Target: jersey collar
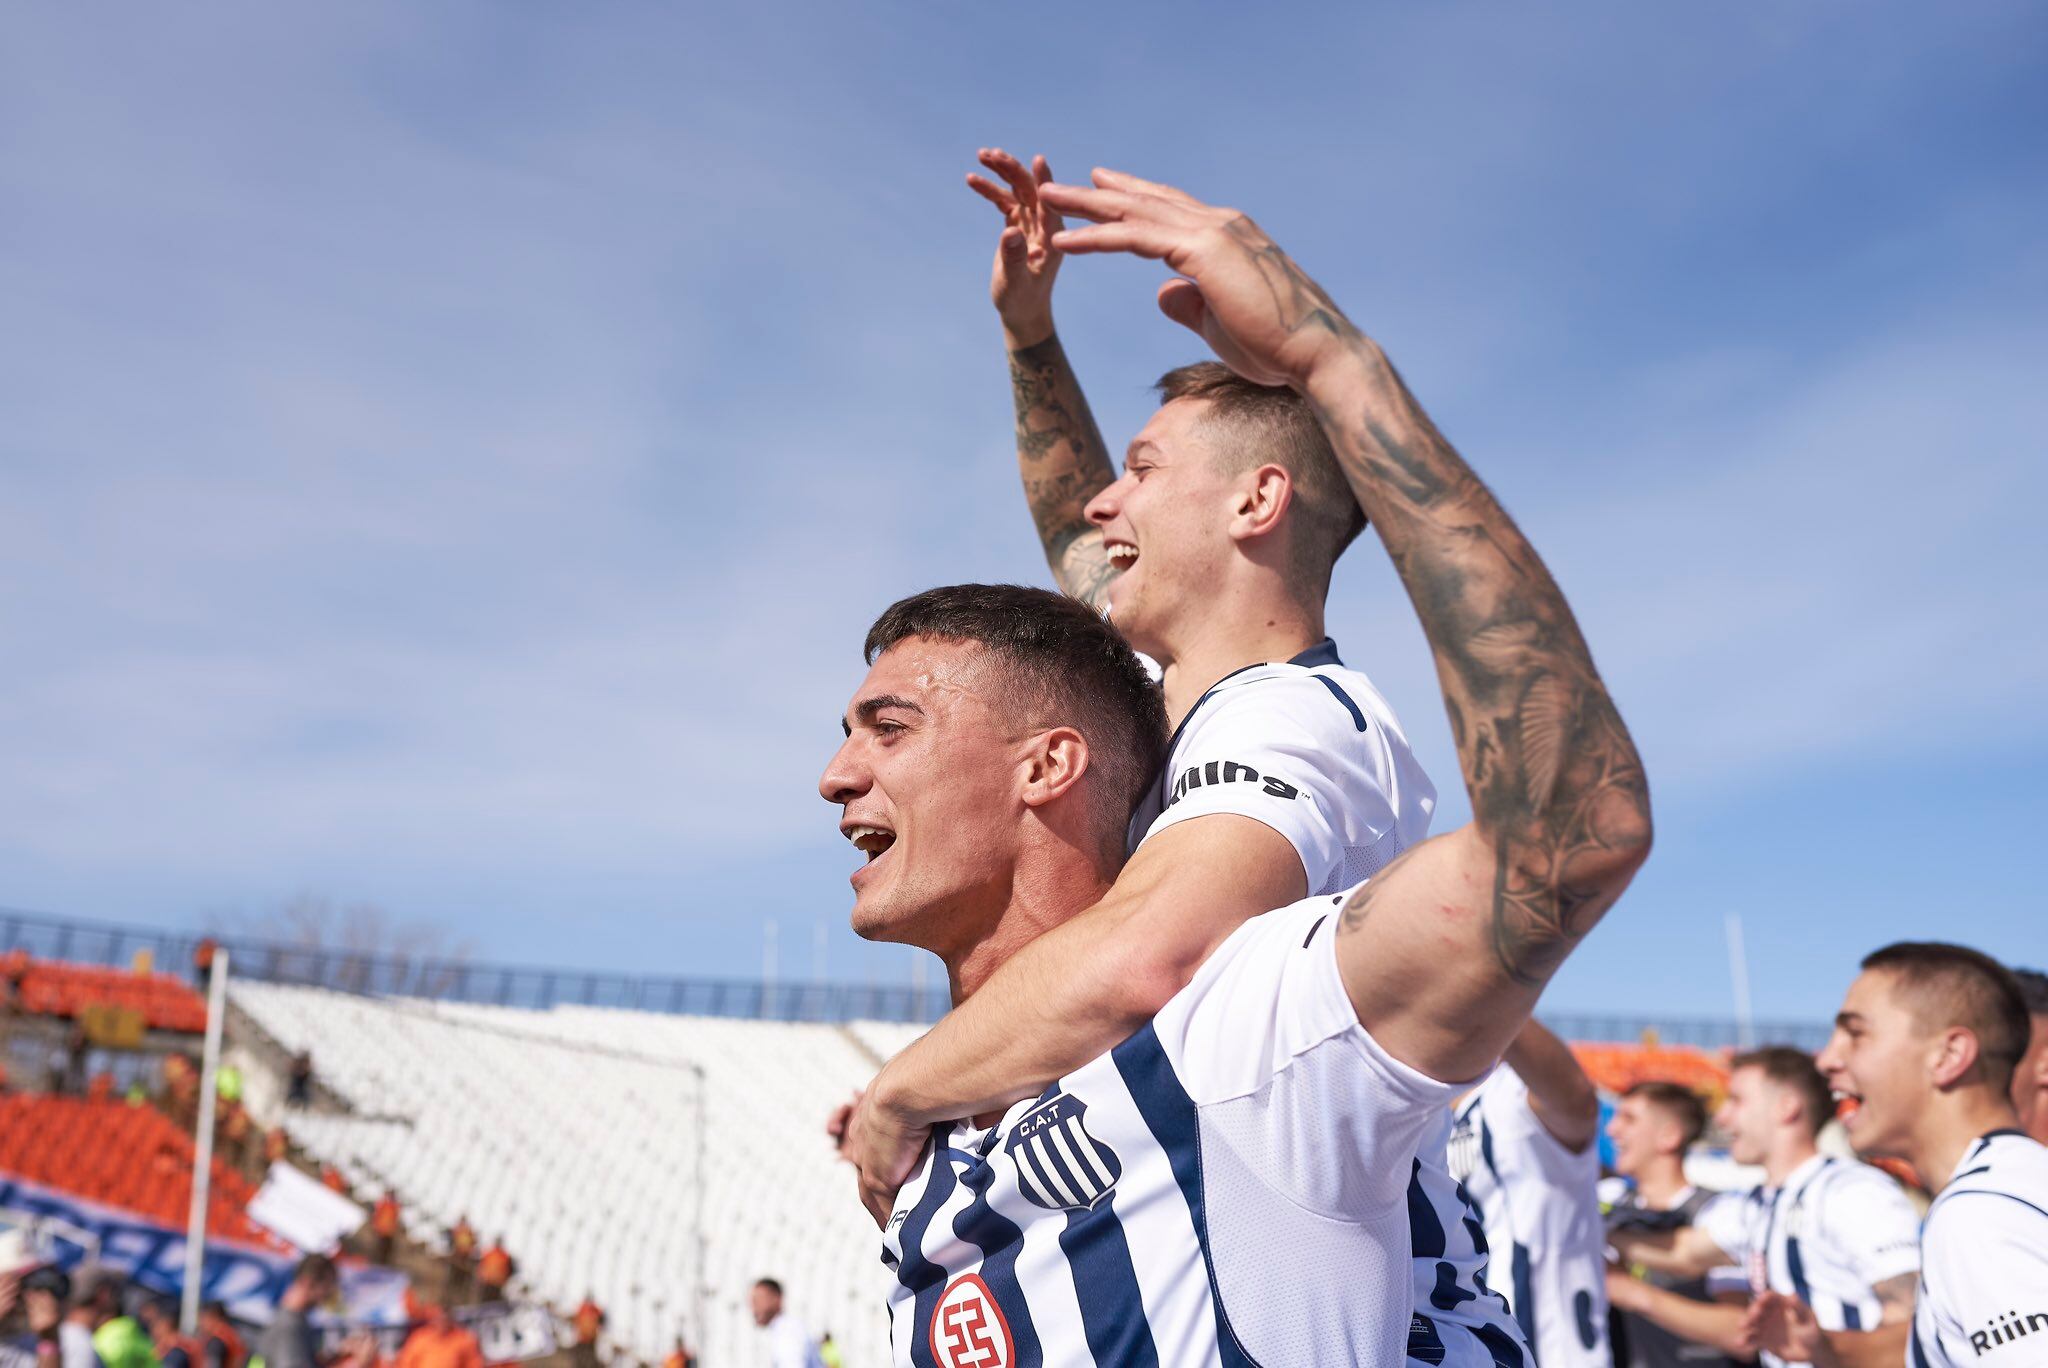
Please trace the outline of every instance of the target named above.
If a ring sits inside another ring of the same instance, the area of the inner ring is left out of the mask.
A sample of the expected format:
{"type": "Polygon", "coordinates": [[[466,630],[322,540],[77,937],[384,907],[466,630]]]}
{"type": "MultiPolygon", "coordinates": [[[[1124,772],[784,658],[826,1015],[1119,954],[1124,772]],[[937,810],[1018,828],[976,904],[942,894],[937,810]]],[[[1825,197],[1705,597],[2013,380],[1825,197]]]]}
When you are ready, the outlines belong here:
{"type": "Polygon", "coordinates": [[[1325,637],[1320,643],[1292,657],[1288,663],[1305,668],[1327,665],[1334,666],[1343,666],[1333,639],[1325,637]]]}

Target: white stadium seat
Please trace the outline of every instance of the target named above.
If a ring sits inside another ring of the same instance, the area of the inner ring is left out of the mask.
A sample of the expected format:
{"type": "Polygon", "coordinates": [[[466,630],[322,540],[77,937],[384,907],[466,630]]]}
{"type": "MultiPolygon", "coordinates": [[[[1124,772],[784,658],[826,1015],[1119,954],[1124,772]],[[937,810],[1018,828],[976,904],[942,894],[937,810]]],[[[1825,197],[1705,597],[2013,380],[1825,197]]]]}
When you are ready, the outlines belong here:
{"type": "Polygon", "coordinates": [[[710,1364],[765,1364],[765,1345],[748,1312],[748,1289],[759,1276],[783,1281],[791,1309],[815,1332],[831,1329],[855,1368],[889,1361],[879,1238],[823,1132],[825,1116],[922,1028],[881,1023],[834,1026],[569,1007],[540,1011],[403,999],[372,999],[324,990],[248,982],[233,988],[234,1002],[285,1050],[312,1052],[319,1080],[350,1108],[346,1115],[277,1111],[258,1120],[286,1125],[298,1146],[340,1170],[362,1199],[392,1189],[406,1210],[409,1233],[439,1246],[442,1231],[465,1215],[484,1241],[501,1237],[519,1265],[518,1291],[566,1312],[589,1294],[608,1311],[608,1339],[627,1357],[658,1364],[680,1331],[710,1364]],[[694,1235],[701,1195],[704,1250],[700,1269],[694,1235]],[[701,1284],[704,1324],[692,1322],[701,1284]]]}

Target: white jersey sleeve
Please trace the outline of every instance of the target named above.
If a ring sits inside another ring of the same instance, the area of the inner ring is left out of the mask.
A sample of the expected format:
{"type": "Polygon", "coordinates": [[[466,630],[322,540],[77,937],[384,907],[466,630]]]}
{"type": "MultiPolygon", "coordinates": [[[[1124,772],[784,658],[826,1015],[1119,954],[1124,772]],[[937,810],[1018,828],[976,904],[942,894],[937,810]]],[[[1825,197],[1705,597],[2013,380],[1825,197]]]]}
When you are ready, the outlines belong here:
{"type": "Polygon", "coordinates": [[[1470,1085],[1441,1083],[1391,1057],[1360,1023],[1339,975],[1335,937],[1343,895],[1317,897],[1252,918],[1209,958],[1191,983],[1152,1020],[1161,1052],[1192,1104],[1199,1136],[1200,1176],[1216,1294],[1248,1356],[1257,1363],[1398,1363],[1404,1354],[1414,1307],[1409,1192],[1421,1141],[1454,1097],[1470,1085]],[[1330,1268],[1344,1270],[1345,1295],[1333,1297],[1321,1280],[1330,1268]]]}
{"type": "Polygon", "coordinates": [[[1694,1224],[1716,1243],[1736,1268],[1746,1268],[1754,1253],[1755,1218],[1758,1205],[1757,1194],[1754,1190],[1722,1192],[1706,1203],[1695,1216],[1694,1224]]]}
{"type": "Polygon", "coordinates": [[[2018,1131],[1994,1131],[1970,1149],[1929,1210],[1923,1228],[1921,1280],[1908,1363],[1915,1368],[2048,1368],[2048,1149],[2018,1131]]]}
{"type": "Polygon", "coordinates": [[[1301,860],[1310,894],[1325,894],[1360,883],[1426,836],[1436,796],[1385,704],[1358,672],[1334,668],[1314,671],[1289,665],[1258,666],[1220,683],[1185,719],[1152,804],[1140,806],[1144,839],[1187,819],[1222,813],[1251,817],[1285,836],[1301,860]]]}
{"type": "Polygon", "coordinates": [[[1296,1204],[1334,1219],[1351,1219],[1362,1211],[1405,1202],[1412,1158],[1426,1128],[1468,1084],[1442,1083],[1395,1059],[1362,1027],[1339,974],[1335,946],[1344,895],[1320,896],[1254,918],[1231,937],[1154,1021],[1163,1050],[1203,1117],[1227,1119],[1241,1153],[1258,1150],[1260,1179],[1296,1204]]]}
{"type": "Polygon", "coordinates": [[[1886,1280],[1918,1272],[1920,1265],[1920,1217],[1897,1183],[1881,1170],[1866,1164],[1855,1164],[1826,1184],[1825,1205],[1819,1214],[1825,1236],[1857,1280],[1871,1289],[1886,1280]]]}

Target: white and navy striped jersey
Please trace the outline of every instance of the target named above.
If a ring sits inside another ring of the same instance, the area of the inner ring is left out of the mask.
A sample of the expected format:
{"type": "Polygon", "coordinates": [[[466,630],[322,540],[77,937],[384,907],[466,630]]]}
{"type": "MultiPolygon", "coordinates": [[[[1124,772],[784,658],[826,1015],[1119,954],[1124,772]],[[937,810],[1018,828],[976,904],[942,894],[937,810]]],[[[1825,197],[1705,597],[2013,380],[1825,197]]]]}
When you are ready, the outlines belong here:
{"type": "MultiPolygon", "coordinates": [[[[1878,1283],[1915,1272],[1920,1266],[1917,1214],[1895,1181],[1874,1166],[1817,1153],[1794,1170],[1779,1187],[1724,1193],[1700,1211],[1697,1223],[1735,1263],[1748,1270],[1752,1290],[1772,1290],[1807,1302],[1823,1330],[1873,1330],[1879,1325],[1882,1310],[1874,1289],[1878,1283]]],[[[1779,1368],[1783,1361],[1766,1352],[1759,1356],[1771,1368],[1779,1368]]]]}
{"type": "Polygon", "coordinates": [[[1921,1239],[1921,1274],[1908,1358],[1909,1368],[2040,1368],[2048,1363],[2048,1149],[2019,1130],[1995,1130],[1973,1143],[1926,1213],[1921,1239]]]}
{"type": "Polygon", "coordinates": [[[1599,1159],[1594,1144],[1574,1153],[1551,1135],[1530,1107],[1527,1084],[1505,1064],[1458,1107],[1452,1130],[1449,1166],[1481,1213],[1494,1286],[1504,1292],[1540,1368],[1611,1368],[1605,1286],[1605,1232],[1598,1201],[1599,1159]]]}
{"type": "Polygon", "coordinates": [[[903,1368],[1004,1368],[1037,1364],[1158,1365],[1344,1364],[1389,1368],[1405,1360],[1411,1324],[1409,1187],[1418,1143],[1461,1085],[1439,1083],[1389,1056],[1360,1024],[1339,975],[1335,952],[1338,899],[1324,895],[1252,919],[1232,935],[1146,1027],[986,1128],[938,1127],[916,1171],[900,1192],[885,1234],[894,1361],[903,1368]]]}
{"type": "MultiPolygon", "coordinates": [[[[1129,829],[1132,848],[1176,823],[1213,813],[1252,817],[1286,836],[1302,861],[1310,893],[1353,887],[1428,835],[1436,792],[1412,752],[1390,707],[1365,675],[1342,665],[1334,643],[1327,640],[1287,662],[1256,665],[1233,673],[1207,691],[1177,727],[1161,777],[1140,801],[1129,829]]],[[[1526,1345],[1502,1298],[1486,1287],[1487,1255],[1476,1214],[1444,1167],[1450,1122],[1447,1110],[1421,1145],[1410,1186],[1414,1302],[1410,1359],[1433,1368],[1526,1368],[1526,1345]]]]}
{"type": "Polygon", "coordinates": [[[1304,864],[1308,894],[1329,894],[1362,882],[1426,836],[1435,805],[1435,790],[1415,758],[1388,704],[1363,674],[1343,666],[1331,641],[1287,661],[1249,666],[1225,677],[1207,691],[1177,726],[1162,774],[1140,799],[1130,825],[1130,847],[1181,821],[1217,812],[1248,816],[1287,837],[1304,864]]]}

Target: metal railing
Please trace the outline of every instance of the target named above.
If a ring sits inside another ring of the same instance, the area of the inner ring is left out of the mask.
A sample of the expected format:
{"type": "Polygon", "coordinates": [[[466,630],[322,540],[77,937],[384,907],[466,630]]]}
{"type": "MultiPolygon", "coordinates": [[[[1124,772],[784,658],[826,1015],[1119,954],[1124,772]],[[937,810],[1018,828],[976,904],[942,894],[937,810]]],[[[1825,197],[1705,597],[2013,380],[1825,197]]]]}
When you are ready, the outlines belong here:
{"type": "MultiPolygon", "coordinates": [[[[673,1014],[828,1023],[862,1020],[917,1023],[934,1022],[948,1007],[946,989],[835,983],[649,976],[306,947],[239,935],[175,931],[0,908],[0,951],[21,948],[34,956],[117,967],[130,966],[138,952],[148,951],[158,970],[189,979],[200,942],[209,939],[230,950],[236,978],[323,988],[369,996],[396,996],[535,1009],[568,1006],[622,1008],[673,1014]]],[[[1651,1033],[1664,1044],[1719,1048],[1741,1044],[1734,1020],[1544,1012],[1541,1019],[1555,1031],[1573,1040],[1635,1042],[1651,1033]]],[[[1753,1040],[1817,1049],[1830,1028],[1812,1022],[1769,1022],[1752,1027],[1753,1040]]]]}

